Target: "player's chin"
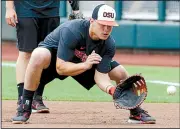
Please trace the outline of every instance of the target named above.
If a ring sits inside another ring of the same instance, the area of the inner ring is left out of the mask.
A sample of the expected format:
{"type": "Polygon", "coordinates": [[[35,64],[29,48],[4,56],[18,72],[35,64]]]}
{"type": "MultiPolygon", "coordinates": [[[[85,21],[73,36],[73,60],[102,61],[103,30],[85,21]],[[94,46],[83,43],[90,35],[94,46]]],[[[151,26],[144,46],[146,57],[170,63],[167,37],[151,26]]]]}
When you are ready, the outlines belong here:
{"type": "Polygon", "coordinates": [[[110,35],[104,35],[104,33],[101,37],[102,40],[106,40],[109,36],[110,35]]]}

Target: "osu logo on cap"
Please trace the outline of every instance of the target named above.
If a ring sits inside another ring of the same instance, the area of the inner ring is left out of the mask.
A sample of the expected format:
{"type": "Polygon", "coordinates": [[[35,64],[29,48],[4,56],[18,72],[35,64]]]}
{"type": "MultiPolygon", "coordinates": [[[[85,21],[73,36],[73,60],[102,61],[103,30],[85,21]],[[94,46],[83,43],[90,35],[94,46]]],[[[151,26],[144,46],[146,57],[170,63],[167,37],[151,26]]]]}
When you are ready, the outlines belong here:
{"type": "Polygon", "coordinates": [[[114,13],[110,12],[103,12],[103,17],[114,18],[114,13]]]}

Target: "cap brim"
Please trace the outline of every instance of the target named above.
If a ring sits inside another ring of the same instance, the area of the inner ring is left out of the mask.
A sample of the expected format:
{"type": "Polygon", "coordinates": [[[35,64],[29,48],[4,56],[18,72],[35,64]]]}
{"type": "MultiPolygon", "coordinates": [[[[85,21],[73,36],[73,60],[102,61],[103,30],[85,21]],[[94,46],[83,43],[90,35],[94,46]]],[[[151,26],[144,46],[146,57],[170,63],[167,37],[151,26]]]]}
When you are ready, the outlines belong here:
{"type": "Polygon", "coordinates": [[[96,20],[99,24],[111,26],[120,26],[116,23],[118,22],[112,21],[108,21],[100,20],[96,20]]]}

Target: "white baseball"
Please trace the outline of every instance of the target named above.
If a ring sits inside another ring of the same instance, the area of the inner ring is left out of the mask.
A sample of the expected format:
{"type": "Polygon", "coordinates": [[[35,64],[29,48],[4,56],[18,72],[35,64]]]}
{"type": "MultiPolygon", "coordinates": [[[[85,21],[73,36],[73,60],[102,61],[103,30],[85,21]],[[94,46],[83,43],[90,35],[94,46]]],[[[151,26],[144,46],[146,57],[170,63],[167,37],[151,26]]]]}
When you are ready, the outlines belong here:
{"type": "Polygon", "coordinates": [[[168,86],[167,89],[167,93],[170,95],[174,95],[176,92],[176,87],[174,86],[168,86]]]}

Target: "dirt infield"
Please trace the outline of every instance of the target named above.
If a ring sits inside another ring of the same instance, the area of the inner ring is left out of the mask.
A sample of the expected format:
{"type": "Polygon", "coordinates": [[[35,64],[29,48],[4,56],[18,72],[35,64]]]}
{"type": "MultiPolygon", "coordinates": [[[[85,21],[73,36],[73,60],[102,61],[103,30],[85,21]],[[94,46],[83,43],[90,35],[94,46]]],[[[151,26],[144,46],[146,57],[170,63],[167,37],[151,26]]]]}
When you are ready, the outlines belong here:
{"type": "MultiPolygon", "coordinates": [[[[160,103],[162,104],[154,103],[146,103],[142,105],[144,109],[146,109],[150,114],[156,118],[157,123],[152,125],[145,124],[145,125],[132,124],[128,124],[127,119],[130,113],[126,110],[116,110],[112,102],[72,102],[50,101],[45,101],[46,105],[50,108],[50,114],[32,114],[28,124],[16,125],[11,123],[11,118],[15,115],[16,101],[12,101],[2,100],[2,127],[5,128],[176,128],[180,127],[179,122],[180,121],[179,114],[179,103],[160,103]]],[[[147,54],[133,54],[121,53],[117,52],[114,59],[123,64],[147,65],[168,66],[179,67],[179,55],[167,55],[161,54],[163,55],[153,54],[151,55],[147,54]]],[[[2,61],[15,61],[18,55],[17,50],[14,44],[2,44],[2,61]]]]}
{"type": "Polygon", "coordinates": [[[3,101],[2,104],[2,127],[11,128],[67,128],[178,128],[179,126],[179,104],[164,104],[146,103],[142,105],[144,109],[147,109],[149,113],[157,119],[157,123],[155,124],[147,125],[149,124],[138,125],[140,124],[128,124],[127,121],[129,115],[129,111],[128,110],[124,110],[118,109],[116,110],[112,102],[71,102],[49,101],[45,101],[46,105],[49,107],[51,112],[48,114],[41,114],[33,113],[30,119],[29,120],[29,124],[16,125],[11,123],[11,117],[16,114],[15,113],[16,102],[14,101],[3,101]]]}

